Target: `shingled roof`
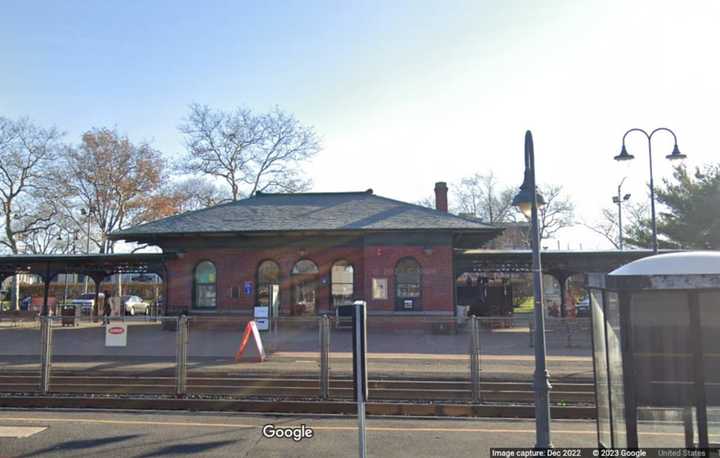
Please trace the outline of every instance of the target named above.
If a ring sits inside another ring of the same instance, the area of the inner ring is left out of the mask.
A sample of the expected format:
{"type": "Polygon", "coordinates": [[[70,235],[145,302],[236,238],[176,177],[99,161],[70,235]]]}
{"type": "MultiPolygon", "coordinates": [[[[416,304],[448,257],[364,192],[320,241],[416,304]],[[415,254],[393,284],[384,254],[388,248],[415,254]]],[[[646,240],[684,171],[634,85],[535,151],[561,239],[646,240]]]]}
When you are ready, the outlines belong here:
{"type": "Polygon", "coordinates": [[[383,231],[406,230],[445,230],[461,232],[496,232],[498,228],[435,210],[375,195],[369,190],[365,192],[273,194],[259,193],[253,197],[173,216],[112,233],[109,238],[130,240],[143,237],[213,233],[246,233],[312,231],[383,231]]]}

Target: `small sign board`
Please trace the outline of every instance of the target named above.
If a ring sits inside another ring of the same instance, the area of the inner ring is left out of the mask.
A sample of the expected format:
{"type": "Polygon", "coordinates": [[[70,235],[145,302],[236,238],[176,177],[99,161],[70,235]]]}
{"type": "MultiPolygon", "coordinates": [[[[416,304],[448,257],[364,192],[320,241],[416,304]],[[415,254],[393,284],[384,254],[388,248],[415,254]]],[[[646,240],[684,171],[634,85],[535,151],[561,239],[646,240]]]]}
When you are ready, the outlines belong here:
{"type": "Polygon", "coordinates": [[[105,326],[105,347],[127,347],[127,324],[123,322],[117,322],[115,323],[110,323],[105,326]]]}
{"type": "Polygon", "coordinates": [[[261,331],[265,331],[269,330],[269,306],[254,306],[254,316],[257,327],[261,331]]]}
{"type": "Polygon", "coordinates": [[[239,361],[248,344],[251,334],[254,339],[259,353],[259,362],[263,362],[266,358],[260,334],[256,322],[253,320],[248,322],[245,328],[240,345],[235,355],[235,362],[239,361]]]}
{"type": "Polygon", "coordinates": [[[243,289],[245,296],[252,296],[253,290],[253,285],[252,281],[246,281],[245,280],[243,289]]]}

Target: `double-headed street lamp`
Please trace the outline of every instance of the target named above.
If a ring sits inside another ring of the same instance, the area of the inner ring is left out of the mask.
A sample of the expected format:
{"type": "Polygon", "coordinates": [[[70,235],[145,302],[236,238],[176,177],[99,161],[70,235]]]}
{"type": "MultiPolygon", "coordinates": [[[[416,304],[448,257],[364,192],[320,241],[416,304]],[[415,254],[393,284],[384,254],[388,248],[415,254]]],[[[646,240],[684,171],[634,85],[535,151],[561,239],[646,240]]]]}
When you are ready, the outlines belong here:
{"type": "Polygon", "coordinates": [[[612,201],[618,206],[618,211],[619,241],[619,249],[623,251],[623,242],[622,219],[622,204],[630,199],[631,195],[629,193],[622,196],[621,192],[622,186],[627,177],[624,177],[618,186],[617,191],[617,195],[612,197],[612,201]]]}
{"type": "Polygon", "coordinates": [[[654,185],[652,163],[652,138],[655,133],[662,131],[668,132],[673,135],[674,143],[674,148],[671,154],[667,155],[665,159],[672,160],[686,159],[686,155],[680,153],[677,143],[677,138],[674,132],[667,128],[662,127],[654,130],[648,134],[644,129],[634,128],[627,131],[623,136],[621,153],[613,158],[618,161],[630,160],[635,157],[627,152],[625,144],[625,140],[628,134],[632,132],[640,132],[644,134],[648,141],[649,164],[650,174],[651,210],[652,234],[653,252],[658,253],[657,231],[657,227],[655,207],[655,200],[654,185]]]}
{"type": "Polygon", "coordinates": [[[549,389],[551,389],[549,373],[546,366],[546,351],[542,278],[538,216],[538,208],[544,206],[544,199],[537,191],[535,178],[533,142],[531,132],[527,130],[525,136],[525,164],[524,179],[519,192],[513,200],[513,205],[518,207],[521,211],[531,222],[532,269],[534,290],[535,338],[535,368],[534,379],[536,430],[536,448],[551,448],[550,425],[549,389]]]}

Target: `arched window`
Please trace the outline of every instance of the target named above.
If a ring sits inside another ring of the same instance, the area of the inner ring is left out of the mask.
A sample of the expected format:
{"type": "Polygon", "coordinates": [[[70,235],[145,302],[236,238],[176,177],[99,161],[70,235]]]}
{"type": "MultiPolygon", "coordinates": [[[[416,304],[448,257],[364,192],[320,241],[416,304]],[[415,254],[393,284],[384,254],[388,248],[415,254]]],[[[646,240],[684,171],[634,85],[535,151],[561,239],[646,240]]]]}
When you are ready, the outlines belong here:
{"type": "Polygon", "coordinates": [[[193,278],[193,308],[216,308],[216,269],[214,264],[209,261],[202,261],[196,265],[193,278]]]}
{"type": "MultiPolygon", "coordinates": [[[[275,261],[269,260],[265,260],[258,266],[257,277],[257,304],[261,306],[272,306],[278,303],[279,297],[280,273],[280,267],[275,261]]],[[[273,313],[277,312],[273,309],[273,313]]]]}
{"type": "Polygon", "coordinates": [[[313,261],[306,259],[302,259],[295,264],[293,268],[291,273],[294,275],[311,274],[317,274],[319,271],[317,265],[313,261]]]}
{"type": "Polygon", "coordinates": [[[420,307],[421,287],[421,279],[422,273],[420,264],[413,258],[404,258],[399,261],[395,268],[396,309],[405,310],[415,310],[420,307]]]}
{"type": "Polygon", "coordinates": [[[292,296],[292,306],[291,313],[295,315],[299,315],[307,313],[315,313],[317,302],[318,276],[319,270],[317,266],[313,261],[306,259],[302,259],[295,264],[291,270],[292,296]]]}
{"type": "Polygon", "coordinates": [[[354,267],[346,261],[341,260],[334,263],[331,268],[331,291],[333,306],[348,304],[352,303],[354,282],[354,267]]]}

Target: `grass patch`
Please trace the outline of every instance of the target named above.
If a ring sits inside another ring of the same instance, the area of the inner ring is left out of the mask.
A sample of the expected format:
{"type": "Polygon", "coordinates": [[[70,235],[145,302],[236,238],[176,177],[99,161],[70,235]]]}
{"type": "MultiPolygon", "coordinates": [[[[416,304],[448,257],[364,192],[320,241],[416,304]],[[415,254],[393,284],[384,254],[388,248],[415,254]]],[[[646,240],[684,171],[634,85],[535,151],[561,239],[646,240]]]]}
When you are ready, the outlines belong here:
{"type": "Polygon", "coordinates": [[[528,314],[533,312],[534,308],[534,297],[528,297],[517,307],[513,309],[514,314],[528,314]]]}

